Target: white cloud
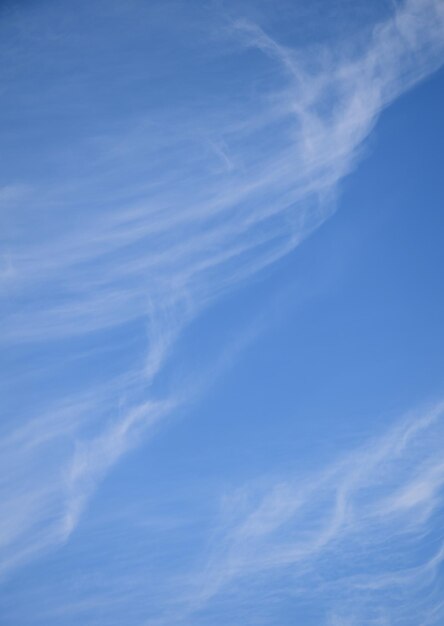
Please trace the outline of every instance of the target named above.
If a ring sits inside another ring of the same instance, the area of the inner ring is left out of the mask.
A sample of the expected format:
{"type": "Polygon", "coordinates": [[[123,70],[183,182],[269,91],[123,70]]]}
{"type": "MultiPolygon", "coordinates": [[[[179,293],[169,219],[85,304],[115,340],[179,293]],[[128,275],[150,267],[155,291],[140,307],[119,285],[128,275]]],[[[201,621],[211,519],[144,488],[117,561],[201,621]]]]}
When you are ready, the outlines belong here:
{"type": "MultiPolygon", "coordinates": [[[[359,52],[323,50],[313,68],[311,55],[281,45],[255,25],[238,22],[231,30],[244,44],[261,50],[282,78],[277,89],[275,77],[265,94],[227,109],[210,106],[197,121],[194,112],[156,113],[148,123],[145,115],[127,135],[117,132],[105,138],[106,152],[94,162],[94,172],[84,184],[69,181],[53,188],[38,188],[17,213],[16,227],[6,248],[7,267],[0,275],[13,308],[2,327],[5,342],[29,345],[35,342],[68,341],[73,337],[94,336],[136,320],[145,322],[148,357],[120,377],[122,387],[97,394],[86,409],[81,397],[72,399],[73,412],[61,434],[59,419],[64,410],[55,408],[48,422],[31,411],[28,423],[8,437],[23,462],[23,471],[2,487],[2,499],[12,502],[12,527],[16,524],[17,538],[8,546],[11,528],[6,528],[4,536],[7,552],[25,556],[66,537],[76,524],[86,502],[107,470],[183,400],[180,396],[160,400],[150,393],[157,377],[172,354],[181,331],[213,301],[293,250],[332,214],[338,185],[357,165],[364,143],[382,110],[396,98],[437,69],[443,61],[444,5],[432,0],[409,0],[358,45],[359,52]],[[161,166],[139,173],[139,162],[149,163],[154,154],[161,166]],[[29,478],[40,450],[43,470],[29,478]],[[121,178],[119,171],[136,170],[137,180],[121,178]],[[44,493],[34,486],[53,474],[44,493]],[[208,163],[208,151],[201,144],[212,146],[215,161],[208,163]],[[93,423],[93,433],[77,424],[93,423]],[[59,438],[65,438],[66,444],[60,453],[59,438]],[[35,529],[44,526],[43,539],[35,529]]],[[[301,542],[265,553],[253,567],[272,567],[321,552],[351,522],[352,497],[362,474],[375,465],[374,455],[353,467],[357,476],[344,479],[335,489],[329,515],[320,521],[316,534],[308,533],[301,542]]],[[[285,488],[270,495],[237,532],[248,542],[278,529],[283,518],[292,519],[307,496],[304,491],[288,500],[285,488]]],[[[393,506],[398,510],[414,502],[429,502],[441,482],[437,468],[401,493],[393,506]]],[[[226,567],[230,577],[251,558],[238,554],[226,567]]],[[[77,148],[79,161],[86,157],[90,146],[77,148]]]]}
{"type": "Polygon", "coordinates": [[[276,594],[282,584],[286,595],[305,600],[311,597],[324,609],[328,623],[357,625],[363,623],[410,624],[421,613],[417,609],[424,597],[428,598],[427,611],[437,615],[430,623],[439,624],[443,617],[439,598],[433,597],[444,555],[444,545],[440,539],[429,548],[426,521],[443,506],[441,445],[443,433],[444,405],[440,403],[425,412],[407,416],[398,425],[378,439],[354,451],[331,467],[326,467],[314,476],[287,476],[279,478],[275,486],[260,494],[256,485],[242,488],[242,503],[235,497],[232,503],[237,515],[227,516],[225,504],[220,528],[215,535],[206,565],[200,573],[190,576],[189,595],[182,598],[182,613],[178,610],[177,621],[190,619],[192,614],[207,610],[216,599],[228,605],[235,598],[240,601],[250,585],[258,584],[255,594],[256,604],[260,606],[261,589],[273,588],[276,594]],[[427,508],[427,515],[411,515],[410,508],[419,504],[427,508]],[[393,600],[400,591],[405,594],[403,608],[393,600]],[[380,611],[373,622],[369,608],[380,611]],[[340,611],[346,603],[347,613],[340,611]]]}

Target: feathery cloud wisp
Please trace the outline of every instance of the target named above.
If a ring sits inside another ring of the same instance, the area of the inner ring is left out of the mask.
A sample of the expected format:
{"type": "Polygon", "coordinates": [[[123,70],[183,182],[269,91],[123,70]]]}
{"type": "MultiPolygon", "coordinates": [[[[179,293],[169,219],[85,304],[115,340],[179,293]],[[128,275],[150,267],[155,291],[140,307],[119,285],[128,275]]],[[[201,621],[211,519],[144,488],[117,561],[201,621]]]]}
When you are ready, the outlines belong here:
{"type": "MultiPolygon", "coordinates": [[[[29,407],[24,426],[7,429],[6,439],[20,442],[15,446],[20,465],[1,486],[2,499],[13,514],[0,537],[6,570],[69,536],[99,481],[120,458],[183,401],[179,394],[160,399],[154,389],[157,375],[162,372],[184,328],[212,302],[292,251],[332,214],[339,183],[357,165],[364,143],[383,108],[440,66],[444,55],[444,11],[442,3],[431,0],[408,0],[391,17],[360,38],[353,50],[320,50],[315,64],[311,54],[280,44],[255,24],[238,21],[228,35],[263,54],[256,70],[266,86],[263,94],[243,94],[237,103],[222,109],[211,103],[198,121],[194,111],[154,112],[149,118],[142,114],[129,130],[96,139],[94,158],[88,157],[91,171],[82,184],[75,180],[35,186],[18,185],[19,193],[4,192],[5,212],[13,226],[12,233],[26,233],[7,242],[2,280],[7,315],[2,329],[6,341],[32,350],[32,345],[61,343],[63,352],[75,354],[72,338],[88,338],[94,349],[122,342],[121,326],[135,324],[148,353],[136,350],[133,362],[120,370],[100,391],[86,394],[75,388],[65,395],[65,401],[51,397],[52,413],[38,415],[29,407]],[[141,172],[139,162],[149,163],[141,172]]],[[[440,468],[433,468],[424,480],[399,493],[396,507],[409,508],[412,502],[430,500],[428,490],[440,481],[440,468]]],[[[342,524],[347,495],[338,494],[333,517],[315,546],[323,546],[342,524]]],[[[79,163],[86,159],[92,142],[74,145],[79,163]]],[[[253,532],[264,533],[263,527],[274,523],[272,517],[253,532]]],[[[10,454],[4,462],[16,466],[10,454]]]]}

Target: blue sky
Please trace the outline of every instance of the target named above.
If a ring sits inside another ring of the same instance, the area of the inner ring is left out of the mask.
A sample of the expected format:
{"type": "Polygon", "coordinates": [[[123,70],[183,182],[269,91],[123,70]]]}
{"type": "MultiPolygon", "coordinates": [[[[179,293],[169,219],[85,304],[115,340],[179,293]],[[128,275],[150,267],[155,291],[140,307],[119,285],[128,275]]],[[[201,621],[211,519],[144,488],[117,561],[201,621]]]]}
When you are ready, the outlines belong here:
{"type": "Polygon", "coordinates": [[[0,174],[1,232],[0,282],[2,316],[0,458],[0,621],[1,625],[255,626],[441,626],[444,622],[443,582],[444,392],[443,197],[444,5],[437,0],[357,1],[94,1],[3,2],[0,13],[2,167],[0,174]]]}

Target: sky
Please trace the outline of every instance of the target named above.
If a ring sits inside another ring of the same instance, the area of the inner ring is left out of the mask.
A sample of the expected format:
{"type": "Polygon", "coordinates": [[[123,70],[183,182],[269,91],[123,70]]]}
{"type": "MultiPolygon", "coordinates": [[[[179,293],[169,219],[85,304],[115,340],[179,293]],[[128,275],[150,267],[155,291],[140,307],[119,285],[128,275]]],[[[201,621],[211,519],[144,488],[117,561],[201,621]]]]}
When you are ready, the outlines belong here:
{"type": "Polygon", "coordinates": [[[128,0],[28,1],[4,0],[0,5],[0,139],[3,157],[0,172],[0,626],[442,626],[444,622],[444,336],[442,147],[444,143],[444,6],[441,0],[128,0]]]}

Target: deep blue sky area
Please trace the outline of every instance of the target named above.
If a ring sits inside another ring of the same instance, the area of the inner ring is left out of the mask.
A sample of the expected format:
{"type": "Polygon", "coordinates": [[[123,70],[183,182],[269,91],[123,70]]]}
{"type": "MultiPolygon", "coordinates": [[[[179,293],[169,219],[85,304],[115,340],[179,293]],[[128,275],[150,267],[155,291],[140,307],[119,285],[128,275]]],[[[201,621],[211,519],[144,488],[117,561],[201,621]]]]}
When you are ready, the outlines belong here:
{"type": "Polygon", "coordinates": [[[442,626],[444,474],[444,293],[443,284],[444,7],[439,0],[296,2],[284,1],[94,2],[5,3],[0,12],[0,137],[4,160],[0,176],[0,269],[2,326],[0,360],[0,626],[442,626]]]}
{"type": "Polygon", "coordinates": [[[167,448],[175,437],[180,447],[189,440],[184,456],[192,466],[201,463],[201,454],[219,475],[224,466],[227,453],[235,456],[235,468],[244,459],[246,471],[258,462],[266,472],[272,470],[278,455],[283,463],[297,464],[299,456],[311,456],[311,445],[331,456],[335,450],[379,429],[390,419],[442,391],[443,351],[442,325],[444,301],[440,268],[444,267],[442,198],[443,184],[439,150],[444,138],[444,123],[437,109],[442,98],[444,79],[442,71],[417,89],[414,98],[405,97],[384,114],[366,148],[370,151],[356,172],[343,183],[339,211],[306,242],[242,295],[238,293],[203,319],[196,322],[186,339],[186,351],[194,349],[205,354],[215,316],[228,320],[235,334],[237,319],[242,333],[249,318],[256,321],[263,311],[270,321],[267,329],[248,346],[188,418],[165,435],[167,448]],[[200,454],[191,454],[195,433],[188,430],[188,419],[198,420],[203,439],[200,454]],[[255,429],[245,425],[244,415],[254,415],[255,429]],[[321,437],[319,431],[325,427],[328,437],[321,437]]]}

